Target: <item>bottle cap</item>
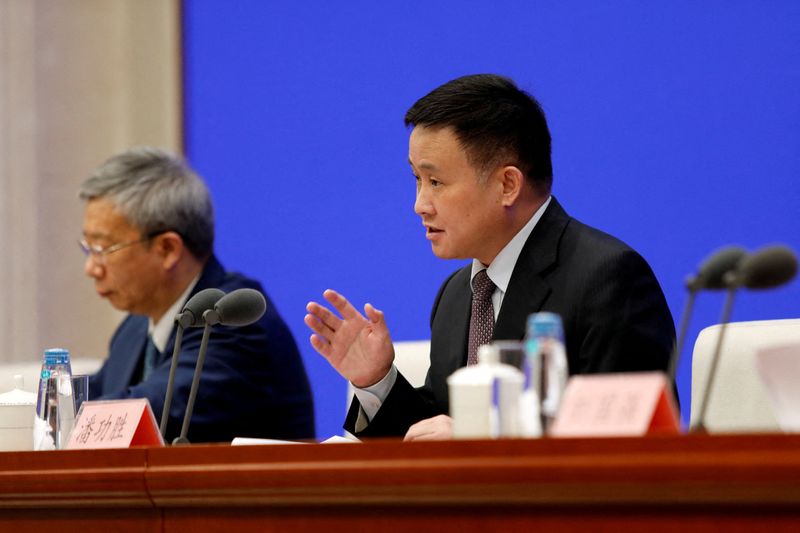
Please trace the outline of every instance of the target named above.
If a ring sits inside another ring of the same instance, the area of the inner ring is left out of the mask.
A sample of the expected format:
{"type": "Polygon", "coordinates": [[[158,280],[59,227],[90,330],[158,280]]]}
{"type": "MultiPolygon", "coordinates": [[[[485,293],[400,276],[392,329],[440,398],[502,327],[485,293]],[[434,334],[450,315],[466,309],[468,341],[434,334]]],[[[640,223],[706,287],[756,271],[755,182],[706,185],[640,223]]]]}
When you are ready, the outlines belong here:
{"type": "Polygon", "coordinates": [[[528,337],[552,337],[563,338],[563,331],[562,322],[560,316],[554,313],[548,312],[541,312],[532,314],[528,317],[527,330],[528,337]]]}
{"type": "Polygon", "coordinates": [[[53,348],[45,350],[44,355],[44,359],[46,364],[68,364],[70,360],[69,353],[68,349],[58,348],[53,348]]]}

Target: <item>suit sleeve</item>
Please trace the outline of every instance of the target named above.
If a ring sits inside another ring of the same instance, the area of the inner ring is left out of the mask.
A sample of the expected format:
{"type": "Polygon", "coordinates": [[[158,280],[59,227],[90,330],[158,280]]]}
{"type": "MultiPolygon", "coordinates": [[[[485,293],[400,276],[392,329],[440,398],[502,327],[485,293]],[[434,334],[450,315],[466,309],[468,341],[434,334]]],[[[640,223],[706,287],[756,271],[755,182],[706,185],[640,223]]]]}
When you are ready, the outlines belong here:
{"type": "Polygon", "coordinates": [[[613,257],[602,261],[589,279],[583,302],[579,307],[579,325],[584,331],[578,351],[578,367],[571,369],[571,373],[595,373],[663,370],[667,368],[675,334],[672,317],[660,287],[650,267],[638,253],[629,249],[613,257]]]}
{"type": "Polygon", "coordinates": [[[419,421],[439,414],[430,402],[426,401],[422,391],[411,386],[402,374],[398,373],[397,380],[386,399],[373,419],[362,431],[355,430],[360,408],[358,401],[354,398],[345,422],[345,429],[359,438],[392,437],[399,437],[405,435],[409,427],[419,421]]]}
{"type": "MultiPolygon", "coordinates": [[[[361,407],[358,401],[354,396],[344,424],[344,429],[360,438],[403,436],[411,425],[421,420],[445,413],[433,400],[430,384],[430,370],[424,387],[415,388],[398,372],[397,380],[386,399],[375,416],[364,429],[356,432],[356,425],[361,407]]],[[[441,286],[434,302],[430,320],[432,326],[444,289],[455,275],[454,272],[441,286]]]]}

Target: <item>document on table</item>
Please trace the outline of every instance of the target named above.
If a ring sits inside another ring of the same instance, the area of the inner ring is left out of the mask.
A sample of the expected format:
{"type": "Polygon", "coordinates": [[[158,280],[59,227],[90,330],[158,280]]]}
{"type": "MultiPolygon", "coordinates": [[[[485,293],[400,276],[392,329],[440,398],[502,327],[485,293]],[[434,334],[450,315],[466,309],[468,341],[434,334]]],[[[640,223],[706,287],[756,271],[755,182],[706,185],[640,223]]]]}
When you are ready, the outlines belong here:
{"type": "MultiPolygon", "coordinates": [[[[313,444],[309,442],[280,440],[272,439],[238,437],[233,439],[230,445],[259,445],[282,444],[313,444]]],[[[340,443],[356,443],[361,441],[354,438],[350,438],[339,436],[333,436],[320,442],[321,444],[340,443]]]]}

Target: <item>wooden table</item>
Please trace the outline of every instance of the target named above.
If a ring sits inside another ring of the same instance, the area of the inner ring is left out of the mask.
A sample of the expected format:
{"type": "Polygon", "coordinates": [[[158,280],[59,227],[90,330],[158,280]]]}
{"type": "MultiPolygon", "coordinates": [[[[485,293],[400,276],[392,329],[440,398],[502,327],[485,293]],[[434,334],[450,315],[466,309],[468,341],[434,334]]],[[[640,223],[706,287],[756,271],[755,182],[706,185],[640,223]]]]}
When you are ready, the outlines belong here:
{"type": "Polygon", "coordinates": [[[743,435],[721,436],[692,435],[638,438],[508,440],[407,443],[390,440],[356,444],[306,444],[234,447],[215,445],[117,450],[0,453],[0,531],[139,531],[243,531],[247,529],[283,531],[520,531],[545,526],[537,531],[645,529],[649,531],[722,530],[800,531],[800,435],[743,435]]]}

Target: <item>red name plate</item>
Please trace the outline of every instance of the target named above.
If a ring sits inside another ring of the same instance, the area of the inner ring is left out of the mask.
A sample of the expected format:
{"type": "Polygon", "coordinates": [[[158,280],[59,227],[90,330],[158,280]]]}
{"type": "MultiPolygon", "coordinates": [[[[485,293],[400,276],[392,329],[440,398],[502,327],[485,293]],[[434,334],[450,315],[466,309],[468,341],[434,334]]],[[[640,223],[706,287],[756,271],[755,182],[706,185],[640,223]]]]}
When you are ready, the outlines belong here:
{"type": "Polygon", "coordinates": [[[616,436],[640,436],[651,433],[679,433],[679,424],[675,402],[669,382],[665,375],[659,372],[603,374],[574,376],[570,379],[560,408],[549,434],[558,437],[616,436]]]}
{"type": "Polygon", "coordinates": [[[130,399],[128,400],[98,401],[87,401],[82,404],[73,430],[70,435],[66,449],[127,448],[134,446],[164,446],[164,442],[149,403],[148,399],[130,399]]]}

